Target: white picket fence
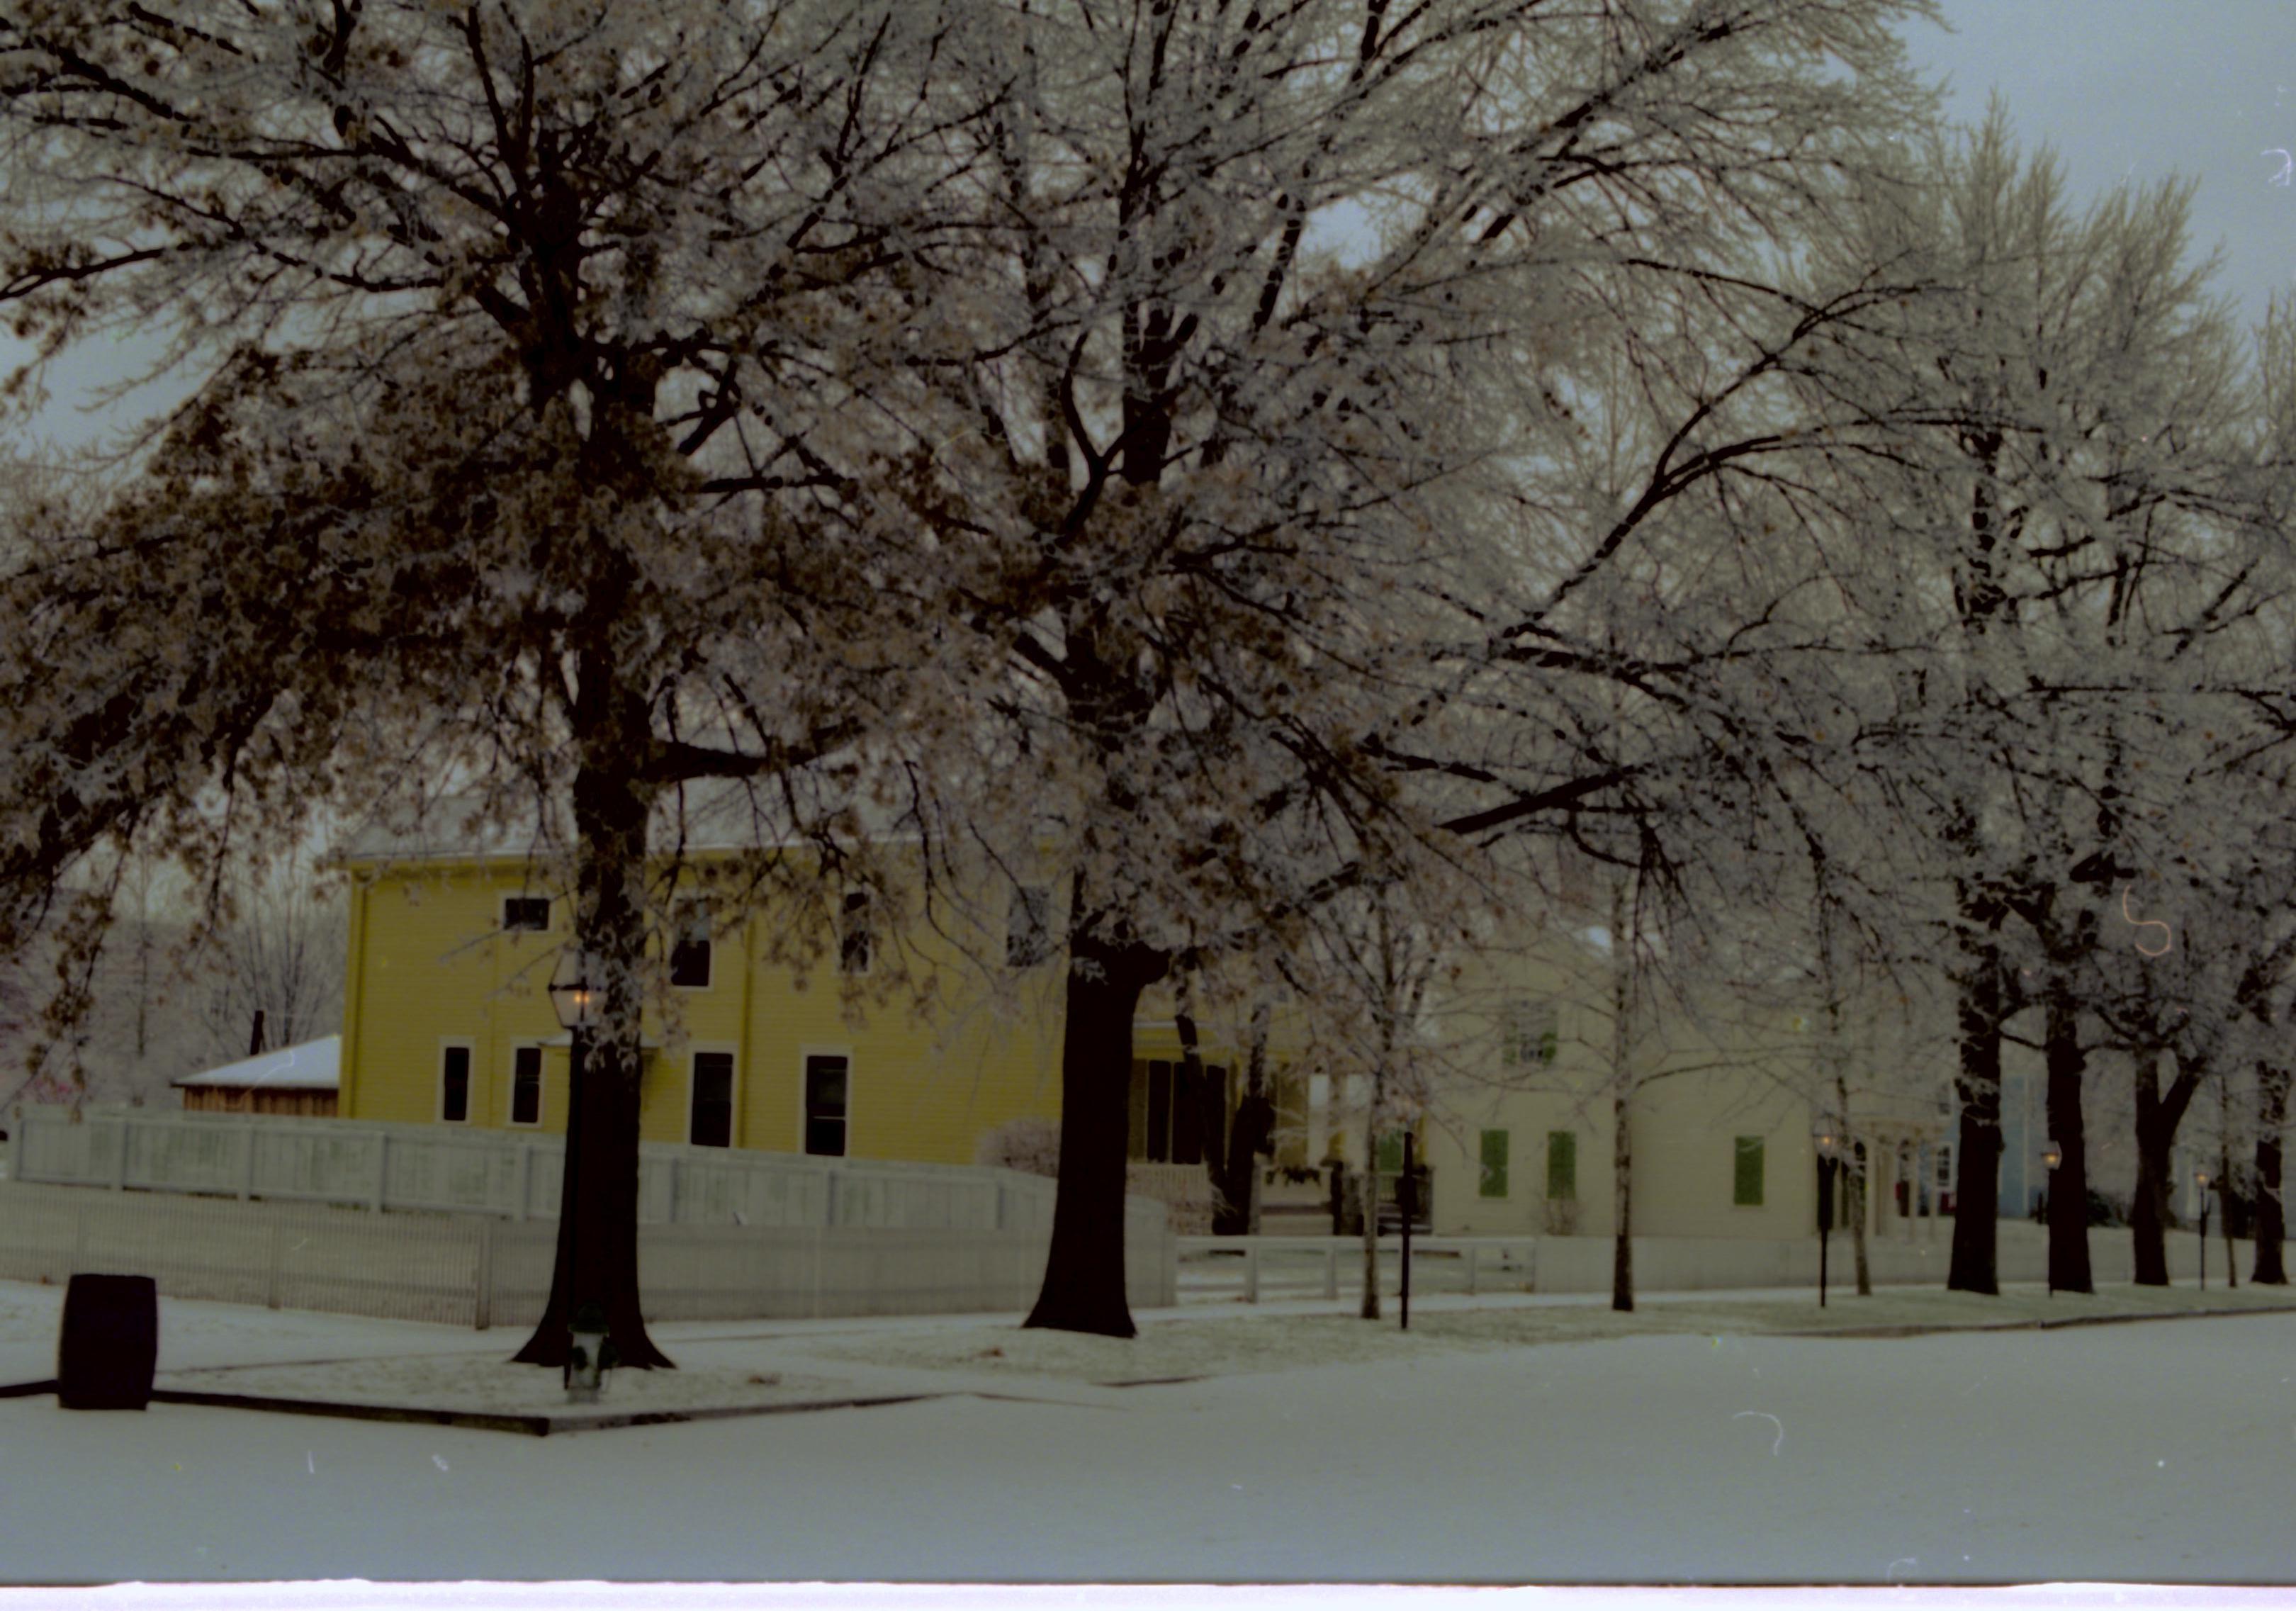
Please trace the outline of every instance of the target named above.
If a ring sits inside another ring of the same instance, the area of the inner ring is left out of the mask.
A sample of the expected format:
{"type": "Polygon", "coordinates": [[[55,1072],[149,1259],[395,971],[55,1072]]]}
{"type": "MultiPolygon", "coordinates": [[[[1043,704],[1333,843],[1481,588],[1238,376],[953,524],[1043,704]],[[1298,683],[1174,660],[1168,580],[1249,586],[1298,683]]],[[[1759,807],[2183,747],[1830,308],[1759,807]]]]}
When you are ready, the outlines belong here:
{"type": "MultiPolygon", "coordinates": [[[[1176,1240],[1183,1291],[1193,1301],[1357,1296],[1362,1290],[1363,1245],[1361,1237],[1179,1236],[1176,1240]]],[[[1614,1245],[1608,1237],[1420,1236],[1413,1239],[1413,1282],[1419,1294],[1513,1292],[1595,1294],[1610,1291],[1614,1245]]],[[[1816,1287],[1821,1254],[1815,1235],[1790,1240],[1717,1237],[1635,1237],[1633,1255],[1636,1290],[1646,1292],[1816,1287]]],[[[1938,1235],[1917,1241],[1869,1237],[1869,1274],[1876,1286],[1943,1286],[1950,1259],[1950,1223],[1940,1221],[1938,1235]]],[[[2047,1277],[2046,1231],[2027,1221],[2003,1221],[1997,1232],[1997,1278],[2003,1282],[2042,1283],[2047,1277]]],[[[2089,1232],[2093,1276],[2097,1282],[2127,1283],[2135,1278],[2130,1231],[2098,1227],[2089,1232]]],[[[2196,1279],[2201,1260],[2198,1238],[2188,1230],[2169,1233],[2165,1243],[2170,1278],[2178,1284],[2196,1279]]],[[[1830,1248],[1829,1280],[1837,1290],[1855,1289],[1854,1253],[1847,1236],[1836,1235],[1830,1248]]],[[[1380,1238],[1380,1280],[1391,1292],[1399,1279],[1400,1237],[1380,1238]]],[[[2209,1243],[2210,1279],[2224,1279],[2226,1248],[2220,1235],[2209,1243]]],[[[2236,1267],[2244,1281],[2253,1263],[2252,1247],[2244,1240],[2236,1243],[2236,1267]]]]}
{"type": "MultiPolygon", "coordinates": [[[[557,1227],[493,1215],[382,1214],[340,1207],[7,1183],[0,1186],[0,1278],[62,1285],[86,1271],[151,1275],[163,1295],[477,1327],[532,1325],[546,1303],[557,1227]]],[[[639,1228],[639,1271],[643,1309],[652,1321],[1022,1311],[1033,1302],[1042,1279],[1049,1236],[1030,1230],[829,1225],[757,1227],[654,1222],[639,1228]]],[[[1128,1301],[1143,1309],[1175,1303],[1172,1238],[1159,1217],[1128,1216],[1126,1253],[1128,1301]]]]}
{"type": "MultiPolygon", "coordinates": [[[[89,1107],[76,1120],[66,1106],[25,1106],[10,1126],[8,1177],[14,1181],[357,1206],[377,1211],[490,1214],[513,1221],[554,1218],[564,1159],[562,1136],[340,1120],[89,1107]]],[[[641,1222],[759,1227],[816,1226],[1000,1230],[1049,1234],[1055,1186],[1046,1178],[1001,1169],[839,1158],[644,1142],[640,1148],[641,1222]]],[[[1128,1198],[1128,1212],[1162,1219],[1163,1205],[1139,1196],[1128,1198]]]]}
{"type": "MultiPolygon", "coordinates": [[[[10,1115],[6,1183],[0,1186],[0,1278],[60,1282],[82,1270],[152,1274],[166,1295],[484,1326],[531,1322],[547,1298],[564,1152],[562,1137],[348,1121],[98,1108],[25,1106],[10,1115]]],[[[1027,1308],[1041,1279],[1052,1228],[1055,1182],[1002,1169],[808,1156],[646,1143],[640,1147],[640,1279],[647,1314],[660,1319],[989,1311],[1027,1308]]],[[[1125,1229],[1128,1293],[1144,1309],[1177,1303],[1176,1245],[1164,1204],[1128,1195],[1125,1229]]]]}

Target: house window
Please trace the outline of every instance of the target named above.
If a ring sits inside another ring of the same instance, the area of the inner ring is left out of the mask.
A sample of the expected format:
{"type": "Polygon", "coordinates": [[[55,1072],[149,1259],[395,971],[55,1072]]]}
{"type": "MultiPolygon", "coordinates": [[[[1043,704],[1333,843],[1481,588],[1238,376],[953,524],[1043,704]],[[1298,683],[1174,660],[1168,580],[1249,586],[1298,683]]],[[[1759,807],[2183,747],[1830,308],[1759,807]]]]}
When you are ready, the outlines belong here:
{"type": "Polygon", "coordinates": [[[1764,1164],[1765,1145],[1763,1138],[1742,1136],[1734,1138],[1734,1205],[1759,1207],[1764,1202],[1764,1164]]]}
{"type": "Polygon", "coordinates": [[[1508,1196],[1509,1131],[1503,1130],[1486,1130],[1480,1132],[1480,1157],[1479,1196],[1485,1198],[1504,1198],[1508,1196]]]}
{"type": "Polygon", "coordinates": [[[1007,966],[1017,968],[1031,966],[1046,960],[1051,953],[1050,916],[1050,891],[1043,886],[1017,886],[1013,891],[1009,916],[1006,946],[1007,966]]]}
{"type": "Polygon", "coordinates": [[[472,1048],[466,1045],[451,1045],[442,1048],[440,1120],[447,1123],[467,1123],[469,1117],[470,1076],[472,1048]]]}
{"type": "Polygon", "coordinates": [[[1570,1202],[1576,1199],[1576,1134],[1570,1131],[1548,1132],[1546,1139],[1546,1195],[1549,1201],[1570,1202]]]}
{"type": "Polygon", "coordinates": [[[1501,1060],[1504,1066],[1513,1068],[1552,1065],[1559,1050],[1558,1023],[1554,1009],[1548,1004],[1519,998],[1505,1004],[1501,1017],[1501,1060]]]}
{"type": "Polygon", "coordinates": [[[841,1156],[846,1155],[849,1060],[843,1056],[810,1056],[805,1061],[804,1151],[814,1155],[841,1156]]]}
{"type": "Polygon", "coordinates": [[[537,1045],[523,1045],[513,1048],[510,1117],[512,1125],[533,1126],[540,1123],[542,1098],[542,1048],[537,1045]]]}
{"type": "Polygon", "coordinates": [[[872,936],[868,923],[870,895],[866,890],[853,890],[846,892],[843,899],[840,929],[840,966],[841,972],[850,974],[865,974],[871,966],[872,936]]]}
{"type": "Polygon", "coordinates": [[[550,901],[547,897],[516,896],[504,899],[502,928],[506,932],[545,932],[549,929],[550,901]]]}
{"type": "Polygon", "coordinates": [[[673,987],[698,990],[708,989],[711,982],[713,947],[709,909],[705,901],[688,901],[680,909],[678,928],[669,959],[669,982],[673,987]]]}
{"type": "Polygon", "coordinates": [[[1127,1156],[1142,1162],[1197,1163],[1224,1156],[1229,1093],[1229,1069],[1218,1064],[1205,1065],[1193,1074],[1186,1063],[1158,1059],[1135,1061],[1133,1066],[1127,1156]]]}
{"type": "Polygon", "coordinates": [[[692,1145],[724,1147],[732,1145],[733,1120],[734,1057],[730,1052],[698,1051],[693,1055],[692,1100],[689,1137],[692,1145]]]}

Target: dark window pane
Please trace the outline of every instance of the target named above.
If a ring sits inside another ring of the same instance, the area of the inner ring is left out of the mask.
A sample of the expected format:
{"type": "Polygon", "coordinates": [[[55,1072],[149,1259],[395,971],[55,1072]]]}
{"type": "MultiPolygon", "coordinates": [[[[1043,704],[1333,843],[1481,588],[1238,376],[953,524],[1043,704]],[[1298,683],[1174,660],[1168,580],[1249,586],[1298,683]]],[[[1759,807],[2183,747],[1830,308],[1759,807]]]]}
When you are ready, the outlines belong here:
{"type": "Polygon", "coordinates": [[[468,1114],[471,1050],[463,1047],[450,1047],[444,1049],[442,1063],[443,1082],[441,1117],[445,1122],[459,1123],[467,1122],[468,1114]]]}
{"type": "Polygon", "coordinates": [[[805,1148],[808,1154],[817,1155],[845,1155],[846,1145],[849,1066],[847,1058],[833,1056],[810,1056],[806,1061],[805,1117],[805,1148]]]}
{"type": "Polygon", "coordinates": [[[670,982],[674,986],[695,989],[707,988],[710,982],[712,944],[708,939],[685,939],[678,941],[673,948],[670,962],[670,982]]]}
{"type": "Polygon", "coordinates": [[[693,1061],[693,1089],[690,1141],[698,1146],[731,1147],[732,1132],[734,1058],[728,1052],[696,1052],[693,1061]]]}
{"type": "Polygon", "coordinates": [[[512,1123],[529,1125],[539,1123],[541,1104],[542,1057],[540,1047],[529,1046],[514,1048],[511,1119],[512,1123]]]}
{"type": "Polygon", "coordinates": [[[503,928],[506,931],[523,932],[545,932],[549,925],[550,900],[545,897],[515,897],[504,899],[503,928]]]}
{"type": "Polygon", "coordinates": [[[865,974],[870,967],[872,938],[868,924],[869,893],[865,891],[851,891],[844,896],[840,931],[840,969],[847,974],[865,974]]]}
{"type": "Polygon", "coordinates": [[[1172,1064],[1166,1061],[1152,1060],[1149,1064],[1147,1126],[1144,1154],[1147,1162],[1170,1162],[1170,1129],[1172,1064]]]}

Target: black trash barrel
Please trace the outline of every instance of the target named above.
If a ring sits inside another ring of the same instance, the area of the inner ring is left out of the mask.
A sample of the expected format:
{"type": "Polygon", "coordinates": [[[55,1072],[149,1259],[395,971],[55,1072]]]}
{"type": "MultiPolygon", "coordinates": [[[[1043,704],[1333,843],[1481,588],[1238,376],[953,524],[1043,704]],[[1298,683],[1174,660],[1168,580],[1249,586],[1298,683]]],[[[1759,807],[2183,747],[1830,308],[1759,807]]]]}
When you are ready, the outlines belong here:
{"type": "Polygon", "coordinates": [[[152,1396],[156,1360],[157,1334],[156,1286],[152,1277],[78,1273],[70,1278],[64,1300],[58,1359],[58,1399],[62,1407],[73,1410],[146,1409],[152,1396]]]}

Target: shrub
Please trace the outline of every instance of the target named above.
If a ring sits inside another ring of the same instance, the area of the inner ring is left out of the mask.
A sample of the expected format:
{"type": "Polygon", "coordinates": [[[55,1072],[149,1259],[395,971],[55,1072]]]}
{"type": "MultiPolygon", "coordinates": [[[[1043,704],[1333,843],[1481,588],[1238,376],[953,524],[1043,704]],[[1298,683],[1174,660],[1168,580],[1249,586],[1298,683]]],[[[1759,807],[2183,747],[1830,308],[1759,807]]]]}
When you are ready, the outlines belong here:
{"type": "Polygon", "coordinates": [[[1057,1178],[1060,1151],[1060,1130],[1057,1121],[1034,1116],[1013,1119],[996,1127],[983,1135],[976,1149],[976,1163],[984,1166],[999,1167],[1049,1178],[1057,1178]]]}

